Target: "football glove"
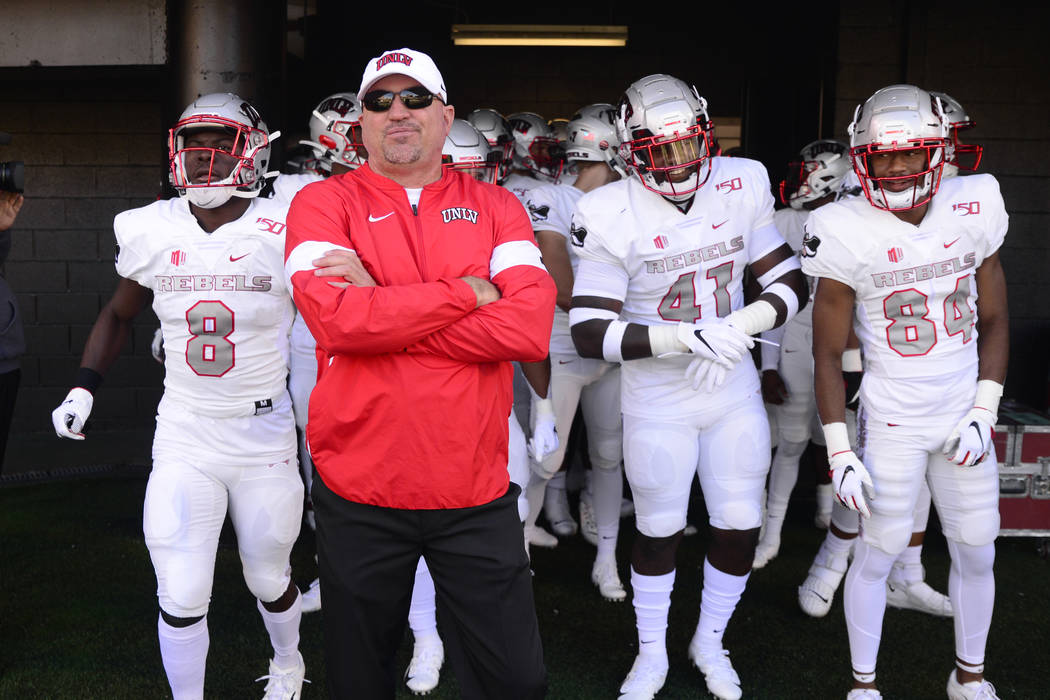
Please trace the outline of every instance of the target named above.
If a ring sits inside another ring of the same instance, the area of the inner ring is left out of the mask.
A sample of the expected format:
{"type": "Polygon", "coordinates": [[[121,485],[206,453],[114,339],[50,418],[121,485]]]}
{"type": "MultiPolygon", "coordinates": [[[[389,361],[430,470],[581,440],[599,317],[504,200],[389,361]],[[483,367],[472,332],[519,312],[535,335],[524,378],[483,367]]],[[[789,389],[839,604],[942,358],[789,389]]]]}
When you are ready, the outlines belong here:
{"type": "Polygon", "coordinates": [[[729,371],[725,365],[708,359],[704,357],[695,357],[686,368],[686,378],[691,384],[694,391],[700,391],[701,387],[707,394],[712,392],[724,383],[729,371]]]}
{"type": "Polygon", "coordinates": [[[974,407],[958,423],[944,444],[943,453],[952,462],[958,465],[967,467],[979,464],[986,458],[992,448],[993,427],[997,417],[985,408],[974,407]]]}
{"type": "Polygon", "coordinates": [[[58,436],[76,440],[85,440],[85,435],[81,432],[91,412],[93,404],[93,394],[82,387],[75,387],[68,394],[64,401],[52,413],[53,425],[58,436]]]}
{"type": "Polygon", "coordinates": [[[730,368],[742,359],[754,345],[754,339],[739,329],[734,324],[720,320],[695,324],[681,323],[676,327],[676,338],[689,348],[690,352],[698,356],[718,363],[730,368]]]}
{"type": "Polygon", "coordinates": [[[154,359],[159,363],[164,364],[165,355],[164,353],[162,329],[158,327],[154,334],[151,344],[151,353],[154,359]]]}
{"type": "Polygon", "coordinates": [[[835,454],[829,458],[830,473],[836,496],[840,503],[850,510],[858,512],[865,518],[871,517],[865,496],[864,485],[873,491],[873,484],[870,474],[862,462],[852,450],[847,450],[835,454]]]}
{"type": "Polygon", "coordinates": [[[533,425],[532,436],[529,440],[527,446],[528,453],[534,461],[539,462],[558,448],[559,441],[555,425],[555,416],[552,402],[550,398],[539,398],[534,395],[532,403],[532,421],[533,425]]]}

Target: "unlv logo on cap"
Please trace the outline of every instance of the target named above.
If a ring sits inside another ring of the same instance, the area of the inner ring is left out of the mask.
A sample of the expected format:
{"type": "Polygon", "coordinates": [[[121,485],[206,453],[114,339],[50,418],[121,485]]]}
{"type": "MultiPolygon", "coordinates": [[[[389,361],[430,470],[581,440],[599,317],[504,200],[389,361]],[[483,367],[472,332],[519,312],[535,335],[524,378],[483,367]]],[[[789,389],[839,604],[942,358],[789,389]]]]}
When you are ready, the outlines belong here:
{"type": "Polygon", "coordinates": [[[400,52],[393,52],[380,57],[377,61],[376,66],[377,71],[387,64],[393,62],[399,62],[404,64],[409,67],[414,59],[412,57],[400,52]]]}

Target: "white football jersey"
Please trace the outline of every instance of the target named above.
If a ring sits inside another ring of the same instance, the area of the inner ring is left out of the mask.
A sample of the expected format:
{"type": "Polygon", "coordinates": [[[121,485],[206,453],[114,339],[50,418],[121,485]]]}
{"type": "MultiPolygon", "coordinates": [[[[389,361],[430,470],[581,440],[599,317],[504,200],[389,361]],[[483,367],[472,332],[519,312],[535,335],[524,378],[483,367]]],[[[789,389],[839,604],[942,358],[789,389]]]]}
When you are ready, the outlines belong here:
{"type": "MultiPolygon", "coordinates": [[[[801,257],[801,253],[804,235],[804,224],[812,212],[808,210],[798,210],[790,208],[786,208],[774,212],[774,222],[778,230],[794,252],[801,257]]],[[[808,275],[806,279],[809,291],[809,303],[784,325],[795,324],[812,327],[812,297],[814,289],[814,280],[808,275]]]]}
{"type": "Polygon", "coordinates": [[[116,265],[118,274],[153,291],[153,308],[161,323],[165,350],[165,397],[195,414],[212,417],[235,417],[266,413],[286,391],[290,327],[295,313],[284,271],[285,222],[288,205],[266,199],[254,199],[242,217],[209,233],[202,231],[184,198],[164,200],[119,214],[113,221],[119,250],[116,265]]]}
{"type": "Polygon", "coordinates": [[[512,192],[519,201],[525,206],[528,196],[529,191],[545,184],[542,180],[512,172],[502,184],[504,188],[512,192]]]}
{"type": "MultiPolygon", "coordinates": [[[[575,247],[569,244],[572,215],[578,201],[585,193],[570,185],[553,185],[547,184],[531,190],[527,193],[526,205],[534,231],[551,231],[559,234],[565,238],[574,277],[578,268],[579,260],[575,252],[575,247]]],[[[576,351],[570,334],[568,313],[556,306],[551,336],[550,349],[552,353],[575,355],[576,351]]]]}
{"type": "Polygon", "coordinates": [[[872,419],[888,422],[917,424],[942,422],[948,416],[964,414],[973,405],[978,371],[975,273],[978,267],[1002,245],[1009,223],[997,181],[989,174],[943,180],[922,221],[917,227],[904,222],[891,213],[872,207],[865,197],[848,198],[814,211],[806,225],[807,235],[802,263],[805,274],[833,279],[851,287],[856,293],[854,328],[864,348],[865,373],[860,397],[872,419]]]}
{"type": "Polygon", "coordinates": [[[309,184],[326,179],[317,173],[309,172],[291,174],[283,173],[278,175],[274,181],[272,199],[282,202],[285,206],[289,205],[296,194],[304,187],[309,184]]]}
{"type": "MultiPolygon", "coordinates": [[[[754,160],[713,157],[708,181],[697,191],[691,208],[685,214],[663,197],[644,188],[636,177],[618,181],[589,192],[580,199],[571,226],[571,242],[581,260],[573,294],[623,300],[622,320],[647,325],[696,322],[723,317],[744,305],[743,269],[785,243],[773,224],[773,200],[765,168],[754,160]]],[[[622,363],[623,412],[654,417],[670,417],[710,410],[712,401],[736,402],[758,390],[759,381],[754,364],[748,358],[737,364],[715,395],[693,390],[684,375],[692,356],[684,354],[661,358],[645,358],[622,363]]]]}

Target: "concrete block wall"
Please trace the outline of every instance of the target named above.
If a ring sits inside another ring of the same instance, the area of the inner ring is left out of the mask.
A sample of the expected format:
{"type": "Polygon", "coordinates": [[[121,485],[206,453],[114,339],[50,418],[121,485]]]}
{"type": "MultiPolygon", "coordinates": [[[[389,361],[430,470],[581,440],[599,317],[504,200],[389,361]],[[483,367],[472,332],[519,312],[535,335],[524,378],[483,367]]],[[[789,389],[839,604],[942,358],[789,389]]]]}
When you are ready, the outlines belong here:
{"type": "MultiPolygon", "coordinates": [[[[113,217],[122,210],[147,204],[158,197],[166,161],[166,122],[161,92],[167,73],[156,69],[48,70],[30,76],[26,71],[0,70],[0,129],[13,134],[12,145],[0,148],[0,161],[23,160],[26,165],[26,201],[13,230],[13,246],[2,272],[19,299],[28,347],[22,362],[22,381],[12,427],[14,433],[50,431],[50,412],[67,393],[93,322],[115,288],[113,217]]],[[[149,354],[149,343],[157,321],[148,306],[139,316],[127,344],[98,394],[91,421],[96,429],[151,429],[159,396],[164,372],[149,354]]]]}

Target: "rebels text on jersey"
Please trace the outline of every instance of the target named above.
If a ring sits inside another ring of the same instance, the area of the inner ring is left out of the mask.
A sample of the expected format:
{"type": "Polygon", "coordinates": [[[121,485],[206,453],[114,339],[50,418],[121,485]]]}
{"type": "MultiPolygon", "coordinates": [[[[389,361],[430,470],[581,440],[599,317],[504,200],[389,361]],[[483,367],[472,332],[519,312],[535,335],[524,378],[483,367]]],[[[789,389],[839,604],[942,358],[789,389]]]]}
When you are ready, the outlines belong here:
{"type": "MultiPolygon", "coordinates": [[[[577,203],[584,193],[572,185],[546,184],[535,188],[527,192],[525,205],[530,217],[534,232],[551,231],[561,235],[565,238],[574,277],[579,264],[579,259],[575,252],[576,248],[570,244],[571,217],[577,203]]],[[[566,355],[577,355],[576,350],[571,338],[568,313],[556,307],[551,337],[550,352],[566,355]]]]}
{"type": "Polygon", "coordinates": [[[288,356],[288,337],[294,311],[284,272],[285,219],[288,205],[262,199],[254,200],[242,217],[207,234],[200,228],[185,199],[170,199],[121,213],[113,221],[119,250],[116,265],[118,274],[153,291],[153,308],[161,323],[165,349],[165,398],[193,413],[211,417],[236,417],[265,412],[285,391],[288,356]]]}
{"type": "MultiPolygon", "coordinates": [[[[686,214],[660,196],[644,188],[636,178],[611,183],[585,195],[579,202],[573,218],[570,241],[581,261],[572,296],[594,296],[623,301],[622,319],[645,325],[697,322],[724,317],[744,305],[743,276],[745,267],[785,244],[773,223],[773,201],[765,168],[753,160],[712,157],[711,171],[686,214]]],[[[695,391],[683,378],[691,357],[686,354],[661,358],[646,358],[623,363],[623,412],[656,417],[709,411],[713,400],[731,402],[746,398],[758,388],[757,370],[750,361],[738,363],[715,395],[695,391]]]]}
{"type": "Polygon", "coordinates": [[[865,373],[860,396],[873,419],[895,423],[941,422],[968,410],[973,404],[978,369],[975,271],[1002,246],[1009,222],[997,182],[992,175],[975,175],[944,180],[919,226],[905,223],[892,214],[872,207],[865,198],[850,198],[821,208],[809,218],[802,262],[805,274],[834,279],[854,289],[856,295],[854,327],[865,351],[865,373]]]}

